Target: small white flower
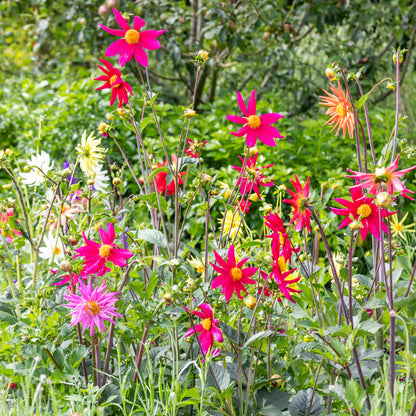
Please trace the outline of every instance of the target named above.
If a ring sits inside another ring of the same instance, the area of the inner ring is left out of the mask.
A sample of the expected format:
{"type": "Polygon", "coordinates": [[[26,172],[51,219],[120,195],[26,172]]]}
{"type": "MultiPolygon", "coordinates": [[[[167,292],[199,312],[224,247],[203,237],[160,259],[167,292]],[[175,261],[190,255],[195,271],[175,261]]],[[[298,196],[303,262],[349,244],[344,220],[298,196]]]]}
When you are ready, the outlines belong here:
{"type": "Polygon", "coordinates": [[[107,175],[105,170],[102,169],[102,165],[99,165],[94,168],[94,172],[91,176],[91,178],[94,182],[94,186],[95,190],[102,192],[107,192],[108,184],[107,182],[109,179],[107,175]]]}
{"type": "Polygon", "coordinates": [[[48,175],[53,166],[53,162],[51,163],[49,154],[43,151],[38,155],[34,155],[27,163],[31,168],[30,172],[23,172],[21,175],[23,183],[24,183],[30,186],[37,186],[43,183],[46,174],[48,175]]]}
{"type": "Polygon", "coordinates": [[[61,241],[59,238],[56,242],[56,238],[53,234],[49,234],[49,236],[44,235],[44,241],[45,246],[41,247],[39,251],[39,256],[44,259],[48,259],[50,263],[52,260],[57,261],[64,258],[64,249],[61,241]]]}

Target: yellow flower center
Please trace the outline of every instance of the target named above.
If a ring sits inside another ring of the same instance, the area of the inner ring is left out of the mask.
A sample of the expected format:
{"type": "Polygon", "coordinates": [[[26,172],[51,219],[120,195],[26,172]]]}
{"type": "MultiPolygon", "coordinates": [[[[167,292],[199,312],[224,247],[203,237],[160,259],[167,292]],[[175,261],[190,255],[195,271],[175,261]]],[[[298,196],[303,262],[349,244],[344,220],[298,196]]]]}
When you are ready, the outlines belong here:
{"type": "Polygon", "coordinates": [[[399,223],[393,225],[396,232],[401,232],[403,229],[403,225],[399,223]]]}
{"type": "Polygon", "coordinates": [[[55,255],[59,255],[61,253],[61,249],[58,247],[56,247],[55,250],[55,255]]]}
{"type": "Polygon", "coordinates": [[[367,204],[361,204],[357,210],[357,213],[358,215],[364,217],[362,218],[366,218],[370,216],[372,212],[371,207],[367,204]]]}
{"type": "Polygon", "coordinates": [[[339,103],[336,108],[336,111],[337,113],[341,118],[345,118],[347,111],[343,103],[339,103]]]}
{"type": "Polygon", "coordinates": [[[131,29],[125,33],[125,37],[124,37],[128,44],[137,44],[140,38],[140,34],[137,30],[131,29]]]}
{"type": "Polygon", "coordinates": [[[207,318],[202,321],[202,326],[205,330],[209,331],[212,327],[212,322],[210,318],[207,318]]]}
{"type": "Polygon", "coordinates": [[[99,255],[104,258],[108,257],[111,253],[112,248],[111,245],[102,245],[99,250],[99,255]]]}
{"type": "Polygon", "coordinates": [[[120,84],[117,84],[113,85],[117,78],[117,75],[113,75],[110,79],[110,83],[112,87],[112,88],[116,88],[120,86],[120,84]]]}
{"type": "Polygon", "coordinates": [[[231,273],[232,279],[235,281],[239,281],[242,277],[242,272],[240,268],[234,267],[233,269],[232,267],[231,273]]]}
{"type": "Polygon", "coordinates": [[[261,124],[260,118],[256,115],[252,115],[247,118],[247,121],[250,127],[254,129],[257,129],[261,124]]]}
{"type": "Polygon", "coordinates": [[[93,314],[93,315],[97,315],[100,311],[101,310],[100,306],[97,302],[93,301],[89,301],[88,303],[87,301],[85,308],[85,312],[89,312],[93,314]]]}
{"type": "Polygon", "coordinates": [[[201,263],[199,266],[198,264],[197,271],[199,273],[203,273],[205,269],[203,265],[201,263]]]}
{"type": "Polygon", "coordinates": [[[283,256],[280,256],[278,259],[278,263],[280,271],[283,272],[286,270],[286,262],[283,256]]]}

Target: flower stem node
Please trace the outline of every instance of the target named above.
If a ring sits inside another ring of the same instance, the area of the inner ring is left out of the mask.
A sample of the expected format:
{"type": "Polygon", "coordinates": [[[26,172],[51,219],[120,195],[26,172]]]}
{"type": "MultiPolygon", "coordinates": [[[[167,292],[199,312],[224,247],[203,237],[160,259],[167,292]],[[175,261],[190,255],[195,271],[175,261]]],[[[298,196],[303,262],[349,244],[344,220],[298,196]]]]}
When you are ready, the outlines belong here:
{"type": "Polygon", "coordinates": [[[389,312],[389,316],[392,317],[397,317],[398,315],[396,311],[394,310],[390,310],[389,312]]]}

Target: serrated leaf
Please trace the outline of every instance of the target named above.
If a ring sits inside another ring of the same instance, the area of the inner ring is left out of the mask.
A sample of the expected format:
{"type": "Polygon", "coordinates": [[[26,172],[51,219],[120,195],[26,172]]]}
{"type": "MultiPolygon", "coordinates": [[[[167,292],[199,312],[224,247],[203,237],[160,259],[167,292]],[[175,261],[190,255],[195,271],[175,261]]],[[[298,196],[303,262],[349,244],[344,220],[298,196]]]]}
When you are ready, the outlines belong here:
{"type": "Polygon", "coordinates": [[[361,285],[369,289],[372,285],[372,279],[367,276],[361,274],[357,274],[353,276],[353,280],[355,277],[361,285]]]}
{"type": "Polygon", "coordinates": [[[215,386],[215,385],[212,378],[214,377],[219,386],[221,390],[223,390],[227,389],[230,384],[231,380],[230,375],[226,369],[221,365],[215,363],[211,363],[210,366],[210,371],[208,372],[209,376],[208,378],[209,382],[210,385],[215,386]]]}
{"type": "Polygon", "coordinates": [[[370,319],[365,321],[360,322],[356,330],[355,329],[356,335],[356,336],[367,335],[375,335],[378,331],[380,329],[384,327],[384,325],[376,322],[370,319]]]}
{"type": "Polygon", "coordinates": [[[246,347],[259,340],[270,337],[276,332],[272,330],[265,330],[267,331],[262,331],[257,333],[250,337],[244,345],[246,347]]]}
{"type": "Polygon", "coordinates": [[[290,404],[289,408],[289,412],[291,416],[320,416],[323,410],[323,406],[320,403],[319,395],[310,388],[308,389],[299,391],[293,398],[290,404]]]}
{"type": "Polygon", "coordinates": [[[140,200],[145,202],[149,204],[151,208],[158,209],[159,207],[159,203],[162,210],[164,212],[167,208],[167,202],[163,195],[158,195],[154,192],[147,195],[142,195],[140,196],[140,200]],[[159,198],[159,202],[158,204],[158,200],[159,198]]]}
{"type": "Polygon", "coordinates": [[[137,236],[138,239],[146,241],[152,244],[155,244],[160,247],[165,249],[167,248],[166,241],[165,237],[163,233],[157,230],[151,229],[144,229],[138,231],[137,236]]]}
{"type": "Polygon", "coordinates": [[[169,168],[166,166],[162,166],[152,171],[150,175],[147,177],[145,182],[144,185],[146,185],[158,174],[162,172],[166,172],[167,173],[169,172],[169,168]]]}
{"type": "Polygon", "coordinates": [[[198,159],[185,156],[180,158],[179,157],[177,164],[178,162],[178,171],[180,172],[185,167],[194,165],[198,163],[198,159]]]}
{"type": "Polygon", "coordinates": [[[345,391],[345,395],[347,399],[351,402],[356,411],[360,412],[363,406],[364,402],[366,398],[366,394],[364,390],[360,384],[356,381],[354,379],[350,379],[349,381],[348,379],[347,385],[345,391]]]}
{"type": "Polygon", "coordinates": [[[394,300],[394,310],[399,310],[403,308],[408,306],[412,306],[416,304],[416,293],[413,293],[409,295],[409,296],[394,300]]]}
{"type": "Polygon", "coordinates": [[[158,281],[158,277],[157,274],[154,274],[151,278],[146,288],[145,293],[145,298],[148,300],[150,300],[153,295],[153,292],[156,286],[158,281]]]}

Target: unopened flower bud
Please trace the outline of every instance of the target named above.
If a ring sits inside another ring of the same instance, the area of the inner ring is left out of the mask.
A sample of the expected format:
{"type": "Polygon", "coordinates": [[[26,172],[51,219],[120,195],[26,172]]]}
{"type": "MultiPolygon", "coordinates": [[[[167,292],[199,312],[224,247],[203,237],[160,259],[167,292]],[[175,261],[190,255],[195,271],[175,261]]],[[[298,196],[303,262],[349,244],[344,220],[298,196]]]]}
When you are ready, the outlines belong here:
{"type": "Polygon", "coordinates": [[[70,236],[68,239],[69,244],[73,246],[74,246],[78,243],[79,239],[75,236],[70,236]]]}
{"type": "Polygon", "coordinates": [[[257,303],[256,298],[250,294],[249,295],[245,297],[244,302],[246,306],[250,309],[254,309],[257,303]]]}
{"type": "Polygon", "coordinates": [[[167,303],[171,303],[173,302],[173,298],[171,294],[169,293],[164,293],[162,297],[165,302],[167,303]]]}
{"type": "Polygon", "coordinates": [[[5,153],[7,156],[11,156],[13,153],[13,151],[9,148],[8,147],[5,151],[5,153]]]}
{"type": "Polygon", "coordinates": [[[115,177],[112,182],[114,186],[116,186],[120,185],[121,181],[121,179],[117,177],[115,177]]]}
{"type": "Polygon", "coordinates": [[[62,177],[66,177],[70,175],[71,175],[71,170],[68,168],[64,168],[66,169],[62,170],[61,175],[62,177]]]}
{"type": "Polygon", "coordinates": [[[94,183],[94,179],[90,179],[87,181],[87,185],[89,186],[93,186],[95,182],[94,183]]]}
{"type": "Polygon", "coordinates": [[[230,197],[231,193],[231,191],[227,189],[224,193],[224,195],[223,195],[225,199],[228,199],[230,197]]]}
{"type": "Polygon", "coordinates": [[[392,201],[392,198],[390,194],[384,191],[382,192],[380,192],[376,197],[376,205],[383,208],[387,208],[391,205],[392,201]]]}
{"type": "Polygon", "coordinates": [[[103,18],[107,16],[106,15],[110,12],[110,8],[105,4],[102,4],[98,9],[98,13],[102,19],[103,18]]]}
{"type": "Polygon", "coordinates": [[[71,269],[71,265],[69,261],[68,261],[65,260],[61,262],[59,268],[60,266],[60,270],[64,272],[69,272],[71,269]]]}
{"type": "Polygon", "coordinates": [[[362,221],[354,221],[349,224],[349,228],[352,230],[360,230],[363,226],[361,222],[362,221]]]}
{"type": "Polygon", "coordinates": [[[2,185],[2,189],[7,190],[11,188],[12,187],[12,183],[10,183],[2,185]]]}
{"type": "MultiPolygon", "coordinates": [[[[397,54],[395,51],[392,56],[392,61],[393,59],[394,64],[397,64],[397,54]]],[[[403,56],[401,53],[399,56],[399,64],[402,64],[403,60],[403,56]]]]}
{"type": "Polygon", "coordinates": [[[396,84],[392,82],[391,82],[387,84],[386,87],[386,88],[394,91],[396,88],[396,84]]]}
{"type": "Polygon", "coordinates": [[[189,109],[184,110],[184,116],[187,118],[192,118],[196,115],[196,111],[192,109],[187,108],[189,109]]]}
{"type": "Polygon", "coordinates": [[[201,61],[205,62],[207,61],[209,57],[209,53],[207,51],[203,50],[199,50],[196,58],[201,61]]]}
{"type": "Polygon", "coordinates": [[[23,171],[26,172],[26,173],[31,171],[31,167],[27,165],[25,167],[24,165],[23,171]]]}
{"type": "Polygon", "coordinates": [[[327,76],[330,81],[334,81],[338,80],[337,74],[334,68],[328,67],[325,71],[325,75],[327,76]]]}
{"type": "Polygon", "coordinates": [[[248,154],[250,154],[248,155],[252,157],[255,156],[257,153],[258,155],[258,150],[257,146],[252,146],[254,147],[249,148],[248,154]]]}
{"type": "Polygon", "coordinates": [[[107,123],[103,122],[100,122],[98,126],[98,129],[101,134],[105,137],[107,137],[107,133],[110,127],[107,123]]]}
{"type": "Polygon", "coordinates": [[[282,184],[278,187],[278,191],[281,192],[285,192],[287,188],[286,187],[284,184],[282,184]]]}
{"type": "Polygon", "coordinates": [[[204,173],[202,174],[201,175],[201,183],[203,184],[207,184],[211,182],[212,178],[210,175],[204,173]]]}
{"type": "Polygon", "coordinates": [[[277,389],[281,387],[282,385],[282,380],[280,375],[279,374],[275,374],[271,376],[272,382],[271,380],[271,385],[275,388],[277,389]]]}
{"type": "Polygon", "coordinates": [[[254,193],[250,195],[249,200],[253,202],[257,202],[259,199],[258,195],[255,193],[254,193]]]}

